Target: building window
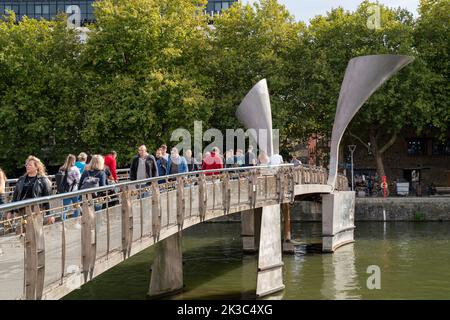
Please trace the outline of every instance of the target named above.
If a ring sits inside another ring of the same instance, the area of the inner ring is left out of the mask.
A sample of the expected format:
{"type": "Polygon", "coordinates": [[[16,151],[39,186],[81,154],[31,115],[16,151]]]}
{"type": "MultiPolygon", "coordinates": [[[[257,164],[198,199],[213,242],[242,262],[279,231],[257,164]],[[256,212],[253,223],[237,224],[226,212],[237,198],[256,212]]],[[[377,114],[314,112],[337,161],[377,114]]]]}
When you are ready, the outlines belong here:
{"type": "Polygon", "coordinates": [[[31,18],[35,18],[34,17],[35,12],[34,11],[35,7],[30,3],[28,3],[27,6],[27,16],[31,18]]]}
{"type": "Polygon", "coordinates": [[[26,3],[21,3],[20,6],[20,15],[23,16],[27,14],[26,5],[26,3]]]}
{"type": "Polygon", "coordinates": [[[425,139],[408,139],[407,142],[407,154],[410,155],[426,155],[427,153],[427,140],[425,139]]]}
{"type": "Polygon", "coordinates": [[[450,155],[450,139],[446,139],[448,140],[443,142],[437,139],[433,139],[432,150],[432,154],[435,155],[450,155]]]}
{"type": "Polygon", "coordinates": [[[49,13],[49,5],[42,5],[42,14],[48,15],[49,13]]]}

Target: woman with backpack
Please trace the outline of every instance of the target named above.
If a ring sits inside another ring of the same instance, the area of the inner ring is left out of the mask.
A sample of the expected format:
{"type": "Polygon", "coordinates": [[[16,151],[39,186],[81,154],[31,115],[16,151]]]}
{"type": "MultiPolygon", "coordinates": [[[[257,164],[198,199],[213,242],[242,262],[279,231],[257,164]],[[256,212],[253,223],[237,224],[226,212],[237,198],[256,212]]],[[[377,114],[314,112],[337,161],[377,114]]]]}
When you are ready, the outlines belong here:
{"type": "MultiPolygon", "coordinates": [[[[13,195],[12,202],[20,201],[33,198],[37,198],[51,195],[51,182],[47,177],[45,167],[41,161],[41,160],[34,156],[30,155],[27,159],[25,165],[26,169],[26,173],[18,179],[13,195]]],[[[49,216],[44,219],[44,224],[51,224],[55,222],[54,216],[49,216]]],[[[41,205],[41,210],[47,210],[46,216],[50,214],[49,210],[50,208],[49,203],[45,203],[41,205]]],[[[19,209],[18,214],[22,216],[25,214],[25,210],[19,209]]]]}
{"type": "MultiPolygon", "coordinates": [[[[103,156],[99,155],[93,155],[90,163],[86,167],[81,177],[79,185],[79,190],[86,189],[100,187],[108,185],[107,178],[105,170],[104,160],[103,156]]],[[[94,205],[96,211],[101,210],[102,205],[97,203],[94,205]]],[[[93,198],[99,197],[99,194],[94,194],[93,198]]]]}
{"type": "MultiPolygon", "coordinates": [[[[60,167],[58,175],[63,177],[61,179],[57,179],[57,189],[58,193],[63,193],[77,191],[81,176],[79,168],[75,166],[76,158],[73,154],[69,154],[66,159],[64,166],[60,167]]],[[[62,220],[66,220],[66,216],[68,212],[68,206],[72,203],[74,207],[79,201],[79,196],[68,198],[63,199],[64,212],[62,216],[62,220]]],[[[78,217],[81,209],[73,210],[72,217],[78,217]]]]}

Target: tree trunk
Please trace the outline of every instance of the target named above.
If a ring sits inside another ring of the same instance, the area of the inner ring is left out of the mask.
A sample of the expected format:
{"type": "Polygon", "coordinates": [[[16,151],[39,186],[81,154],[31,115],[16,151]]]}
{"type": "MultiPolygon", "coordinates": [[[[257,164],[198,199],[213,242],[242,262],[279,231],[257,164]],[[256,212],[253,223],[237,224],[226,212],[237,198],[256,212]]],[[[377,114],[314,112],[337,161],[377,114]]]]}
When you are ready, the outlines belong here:
{"type": "Polygon", "coordinates": [[[378,151],[380,150],[377,150],[375,154],[377,169],[378,174],[381,178],[382,177],[386,175],[385,172],[383,160],[383,154],[378,151]]]}
{"type": "Polygon", "coordinates": [[[386,151],[394,144],[397,139],[397,132],[394,132],[389,140],[385,143],[383,147],[380,147],[378,142],[379,134],[376,134],[376,132],[372,127],[369,131],[369,137],[376,162],[378,175],[381,177],[386,176],[385,168],[384,167],[383,156],[386,151]]]}
{"type": "Polygon", "coordinates": [[[380,150],[375,132],[373,131],[375,130],[370,130],[369,134],[369,138],[371,143],[373,153],[376,161],[377,171],[380,178],[381,180],[381,177],[386,175],[385,172],[383,158],[383,154],[380,150]]]}

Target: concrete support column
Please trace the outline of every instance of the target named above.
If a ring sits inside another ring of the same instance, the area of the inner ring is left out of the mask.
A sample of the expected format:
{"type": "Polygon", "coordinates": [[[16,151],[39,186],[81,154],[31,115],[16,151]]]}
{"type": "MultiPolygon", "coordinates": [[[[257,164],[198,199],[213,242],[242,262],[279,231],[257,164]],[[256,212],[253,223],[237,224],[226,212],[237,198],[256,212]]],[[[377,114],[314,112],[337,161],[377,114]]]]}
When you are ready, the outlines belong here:
{"type": "Polygon", "coordinates": [[[241,233],[243,245],[243,249],[244,253],[254,253],[258,251],[261,220],[261,215],[262,209],[258,207],[257,209],[253,209],[241,212],[241,233]]]}
{"type": "Polygon", "coordinates": [[[283,264],[282,259],[281,230],[280,205],[275,205],[263,207],[261,218],[261,226],[259,246],[257,285],[256,294],[259,298],[280,291],[284,289],[282,270],[283,264]]]}
{"type": "Polygon", "coordinates": [[[291,207],[289,203],[282,203],[281,207],[283,218],[284,232],[284,236],[282,248],[284,253],[294,253],[294,245],[291,240],[291,218],[290,211],[291,207]]]}
{"type": "Polygon", "coordinates": [[[155,246],[155,259],[152,266],[151,278],[148,296],[152,298],[156,298],[175,293],[182,290],[183,286],[183,274],[181,236],[182,236],[181,231],[159,242],[155,246]]]}
{"type": "Polygon", "coordinates": [[[334,252],[339,247],[349,243],[354,242],[354,230],[355,192],[351,191],[336,191],[330,194],[322,195],[322,225],[323,241],[322,250],[325,252],[334,252]]]}

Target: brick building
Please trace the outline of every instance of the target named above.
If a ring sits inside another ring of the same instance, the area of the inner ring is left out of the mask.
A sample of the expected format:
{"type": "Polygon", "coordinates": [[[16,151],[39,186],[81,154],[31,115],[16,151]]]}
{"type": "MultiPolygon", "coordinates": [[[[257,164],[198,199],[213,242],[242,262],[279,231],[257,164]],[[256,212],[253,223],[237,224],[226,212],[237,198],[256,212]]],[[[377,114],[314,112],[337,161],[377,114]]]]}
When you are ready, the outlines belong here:
{"type": "MultiPolygon", "coordinates": [[[[414,186],[419,183],[421,188],[422,193],[426,194],[428,186],[432,185],[437,186],[450,187],[450,129],[447,133],[447,139],[443,142],[438,139],[436,134],[431,133],[418,136],[414,131],[405,129],[401,133],[396,141],[384,154],[383,159],[388,183],[399,181],[409,182],[413,189],[410,191],[415,192],[414,186]]],[[[354,155],[354,168],[355,176],[367,175],[375,175],[376,171],[376,164],[375,159],[368,148],[356,140],[347,137],[343,141],[344,163],[342,166],[349,169],[350,157],[350,153],[348,150],[348,145],[353,144],[357,145],[354,155]]],[[[346,170],[347,174],[350,179],[350,170],[346,170]]],[[[396,190],[391,186],[391,192],[396,190]]]]}

